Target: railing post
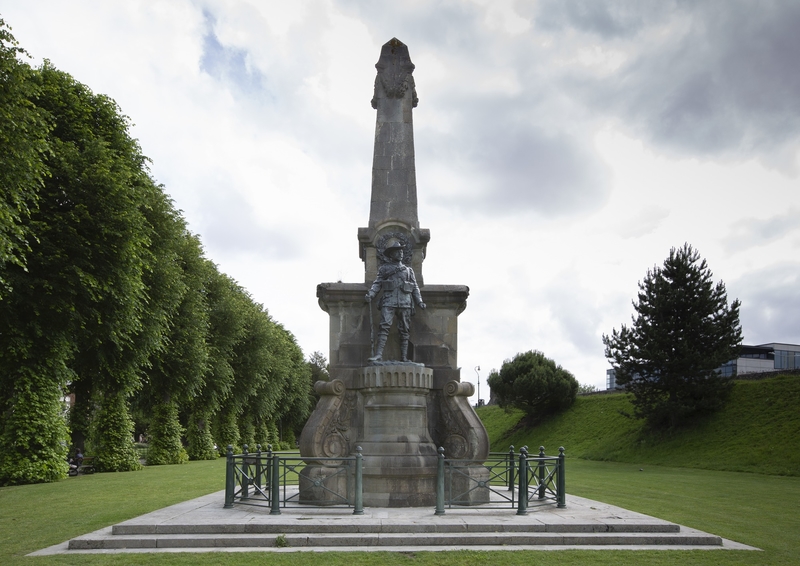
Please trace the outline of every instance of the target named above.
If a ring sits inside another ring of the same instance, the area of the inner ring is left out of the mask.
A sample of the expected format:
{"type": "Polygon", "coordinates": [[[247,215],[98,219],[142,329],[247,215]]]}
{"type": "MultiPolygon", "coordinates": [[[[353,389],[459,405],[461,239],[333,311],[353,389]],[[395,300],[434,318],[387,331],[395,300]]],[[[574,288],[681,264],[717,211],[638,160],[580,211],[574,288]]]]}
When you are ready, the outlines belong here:
{"type": "Polygon", "coordinates": [[[241,499],[245,500],[249,499],[249,494],[250,474],[248,452],[248,445],[244,443],[243,448],[242,471],[242,488],[241,499]]]}
{"type": "Polygon", "coordinates": [[[546,456],[544,446],[540,446],[539,458],[538,467],[538,499],[545,499],[546,484],[545,486],[546,476],[546,471],[545,460],[546,456]]]}
{"type": "Polygon", "coordinates": [[[261,477],[262,471],[261,458],[262,454],[261,449],[261,445],[257,444],[256,460],[255,465],[255,470],[254,485],[257,489],[256,493],[261,492],[261,477]]]}
{"type": "Polygon", "coordinates": [[[270,515],[276,515],[281,514],[280,505],[280,456],[277,454],[273,454],[272,459],[271,497],[271,508],[270,515]]]}
{"type": "Polygon", "coordinates": [[[509,458],[508,481],[508,490],[512,492],[512,504],[514,499],[513,494],[515,488],[515,467],[516,463],[515,461],[514,446],[511,444],[508,457],[509,458]]]}
{"type": "Polygon", "coordinates": [[[265,485],[268,495],[268,501],[272,502],[271,501],[272,495],[272,483],[271,479],[272,475],[272,460],[273,456],[272,447],[269,443],[267,446],[266,471],[265,485]]]}
{"type": "Polygon", "coordinates": [[[558,466],[559,468],[557,476],[557,507],[562,508],[566,507],[565,471],[565,450],[563,446],[559,448],[558,466]]]}
{"type": "Polygon", "coordinates": [[[441,515],[445,514],[444,502],[445,500],[445,489],[444,466],[444,447],[438,447],[437,472],[436,504],[435,515],[441,515]]]}
{"type": "Polygon", "coordinates": [[[524,447],[520,450],[518,476],[519,476],[519,487],[518,508],[517,515],[527,515],[528,495],[528,474],[527,451],[526,447],[524,447]]]}
{"type": "Polygon", "coordinates": [[[233,457],[233,449],[232,445],[228,445],[226,455],[226,472],[225,495],[225,501],[224,508],[230,508],[233,506],[235,494],[235,465],[233,457]]]}
{"type": "Polygon", "coordinates": [[[363,515],[363,485],[362,481],[363,463],[362,449],[360,445],[356,447],[355,474],[355,494],[354,515],[363,515]]]}

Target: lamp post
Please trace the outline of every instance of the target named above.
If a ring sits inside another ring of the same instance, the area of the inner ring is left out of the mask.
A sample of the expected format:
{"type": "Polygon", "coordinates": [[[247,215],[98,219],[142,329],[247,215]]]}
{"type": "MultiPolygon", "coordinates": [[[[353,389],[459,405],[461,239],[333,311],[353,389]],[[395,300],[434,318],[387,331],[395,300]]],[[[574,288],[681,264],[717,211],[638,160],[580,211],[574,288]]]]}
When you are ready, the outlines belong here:
{"type": "Polygon", "coordinates": [[[480,366],[475,366],[474,370],[475,370],[477,377],[477,388],[478,400],[476,404],[476,406],[480,407],[480,377],[479,372],[480,370],[480,366]]]}

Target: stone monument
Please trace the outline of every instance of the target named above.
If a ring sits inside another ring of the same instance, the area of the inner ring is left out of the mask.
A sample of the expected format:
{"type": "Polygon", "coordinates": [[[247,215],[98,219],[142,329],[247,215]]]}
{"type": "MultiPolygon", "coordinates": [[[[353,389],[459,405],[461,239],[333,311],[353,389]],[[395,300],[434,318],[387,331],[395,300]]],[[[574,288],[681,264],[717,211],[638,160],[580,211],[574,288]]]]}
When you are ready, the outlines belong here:
{"type": "MultiPolygon", "coordinates": [[[[436,493],[437,447],[443,446],[447,458],[483,461],[489,454],[488,434],[467,399],[475,392],[471,383],[461,383],[457,357],[457,317],[465,308],[469,290],[465,285],[424,285],[422,269],[431,232],[420,228],[418,219],[412,110],[418,104],[408,47],[395,38],[383,45],[377,67],[372,107],[377,110],[369,224],[358,230],[360,256],[365,265],[365,283],[322,283],[316,288],[319,305],[330,316],[330,382],[317,382],[315,389],[321,398],[300,436],[301,456],[336,458],[354,454],[357,445],[363,448],[363,505],[377,507],[434,506],[436,493]]],[[[347,482],[335,471],[336,461],[311,462],[301,474],[301,487],[324,481],[347,482]]],[[[329,503],[324,489],[301,490],[305,503],[329,503]]],[[[476,504],[488,501],[487,489],[472,489],[460,504],[476,504]]],[[[486,469],[469,472],[478,480],[486,480],[486,469]]]]}

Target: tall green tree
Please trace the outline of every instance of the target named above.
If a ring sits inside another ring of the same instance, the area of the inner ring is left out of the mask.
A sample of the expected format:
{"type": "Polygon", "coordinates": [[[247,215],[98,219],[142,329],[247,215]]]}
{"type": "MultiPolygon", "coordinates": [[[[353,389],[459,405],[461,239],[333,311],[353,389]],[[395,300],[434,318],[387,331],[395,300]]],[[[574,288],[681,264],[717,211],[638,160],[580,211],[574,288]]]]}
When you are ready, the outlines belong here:
{"type": "MultiPolygon", "coordinates": [[[[233,430],[228,427],[235,422],[237,430],[234,436],[238,438],[237,446],[247,445],[252,448],[255,443],[255,425],[257,421],[266,420],[273,414],[280,399],[281,383],[276,377],[280,375],[281,370],[280,347],[275,343],[278,338],[272,320],[260,304],[255,303],[247,292],[240,288],[244,324],[243,333],[234,345],[231,361],[234,377],[234,384],[230,395],[222,405],[220,414],[222,418],[221,423],[227,423],[228,428],[220,429],[221,433],[232,434],[233,430]]],[[[222,437],[220,445],[234,444],[231,439],[222,437]]]]}
{"type": "Polygon", "coordinates": [[[329,381],[330,379],[328,361],[322,352],[316,351],[309,356],[307,363],[310,371],[310,378],[312,386],[317,381],[329,381]]]}
{"type": "Polygon", "coordinates": [[[294,450],[296,437],[301,431],[314,405],[313,396],[313,385],[311,381],[311,370],[294,336],[280,324],[275,321],[274,326],[278,339],[275,343],[280,349],[280,357],[279,372],[274,372],[273,379],[279,380],[280,393],[274,410],[271,416],[272,422],[277,423],[277,427],[285,448],[294,450]]]}
{"type": "Polygon", "coordinates": [[[118,471],[136,469],[140,466],[133,445],[133,424],[128,411],[128,399],[140,382],[140,371],[157,339],[145,341],[141,338],[149,335],[151,319],[146,319],[147,289],[144,277],[152,258],[149,247],[152,230],[144,213],[149,197],[157,189],[147,173],[146,160],[137,143],[129,134],[129,121],[110,98],[94,93],[70,76],[46,63],[37,75],[42,88],[38,104],[50,113],[54,121],[51,143],[53,155],[47,162],[52,175],[46,180],[40,206],[41,229],[37,233],[44,244],[40,261],[55,283],[53,289],[71,314],[67,322],[76,351],[71,364],[78,382],[90,382],[91,398],[77,401],[93,403],[94,408],[89,449],[96,455],[99,468],[118,471]]]}
{"type": "MultiPolygon", "coordinates": [[[[79,414],[91,420],[91,425],[74,417],[72,421],[90,435],[90,447],[101,469],[128,470],[140,467],[133,445],[133,426],[128,409],[129,395],[140,385],[140,372],[160,334],[146,314],[148,301],[145,275],[154,258],[149,247],[153,231],[144,212],[158,188],[151,180],[138,144],[129,136],[127,120],[111,99],[96,94],[47,62],[30,76],[36,87],[32,102],[46,114],[51,125],[45,162],[48,172],[38,192],[38,206],[19,221],[29,236],[24,266],[9,262],[3,266],[3,277],[14,291],[0,302],[0,362],[2,369],[4,407],[3,432],[9,465],[24,469],[27,461],[47,459],[49,469],[58,469],[57,449],[40,446],[65,432],[60,409],[52,399],[61,399],[68,384],[78,394],[79,414]],[[48,433],[58,426],[58,435],[48,433]],[[46,399],[47,413],[41,410],[46,399]]],[[[27,473],[27,481],[40,481],[45,478],[27,473]]]]}
{"type": "Polygon", "coordinates": [[[568,408],[573,404],[576,398],[579,384],[572,374],[537,350],[518,354],[512,359],[504,362],[499,372],[493,370],[487,380],[488,384],[501,407],[513,406],[525,411],[529,422],[568,408]]]}
{"type": "Polygon", "coordinates": [[[631,326],[622,325],[619,332],[615,328],[610,336],[604,335],[605,354],[616,371],[617,383],[623,384],[632,395],[636,416],[645,419],[651,427],[676,427],[693,417],[721,408],[732,387],[732,377],[724,377],[717,370],[722,364],[736,358],[742,341],[738,299],[729,304],[724,283],[715,283],[705,260],[688,243],[680,248],[673,248],[662,267],[654,267],[639,284],[638,300],[633,303],[635,311],[631,326]]]}
{"type": "Polygon", "coordinates": [[[213,431],[221,446],[276,438],[278,425],[289,424],[289,438],[296,421],[307,416],[309,369],[293,336],[271,318],[265,308],[203,256],[201,245],[163,190],[151,178],[139,145],[129,134],[129,121],[110,98],[99,95],[47,63],[35,71],[18,58],[24,54],[0,19],[0,293],[0,468],[0,485],[54,480],[65,476],[68,429],[63,414],[65,392],[76,393],[76,402],[69,416],[73,442],[93,454],[101,471],[137,470],[130,402],[134,399],[140,421],[148,423],[151,442],[149,463],[173,463],[187,460],[182,438],[184,422],[191,458],[216,458],[213,431]]]}
{"type": "Polygon", "coordinates": [[[236,345],[246,333],[247,296],[234,280],[219,271],[212,261],[206,261],[204,292],[209,321],[207,336],[208,360],[204,384],[197,396],[188,405],[187,431],[189,459],[213,459],[224,453],[228,443],[239,447],[238,428],[236,424],[236,414],[228,411],[221,415],[223,407],[233,391],[235,378],[232,364],[236,345]]]}
{"type": "Polygon", "coordinates": [[[48,170],[43,160],[49,152],[48,136],[50,128],[47,114],[33,102],[40,89],[32,77],[34,72],[28,64],[20,60],[26,53],[17,43],[4,21],[0,17],[0,298],[8,292],[8,282],[4,280],[3,266],[8,262],[24,267],[30,239],[34,236],[29,231],[27,222],[31,211],[35,209],[39,198],[38,194],[48,170]]]}
{"type": "Polygon", "coordinates": [[[160,305],[159,311],[163,317],[164,339],[152,354],[144,374],[143,386],[136,396],[138,413],[150,415],[148,433],[150,444],[147,456],[148,465],[185,463],[189,458],[182,443],[183,429],[179,420],[179,410],[198,394],[204,382],[208,358],[207,337],[208,315],[204,294],[206,267],[199,239],[188,232],[185,223],[162,192],[162,197],[149,214],[159,214],[155,240],[158,246],[153,255],[158,257],[159,270],[152,270],[147,292],[153,304],[160,305]],[[156,289],[162,289],[155,300],[156,289]]]}
{"type": "Polygon", "coordinates": [[[44,161],[49,151],[48,136],[51,128],[48,114],[34,103],[41,89],[34,79],[34,70],[19,58],[24,52],[14,39],[4,21],[0,18],[0,447],[0,485],[52,481],[67,476],[66,453],[67,427],[62,415],[64,390],[72,375],[67,365],[72,349],[67,336],[47,331],[53,313],[42,312],[31,302],[11,296],[15,283],[23,282],[22,294],[30,299],[26,266],[31,243],[37,243],[31,214],[35,213],[42,184],[48,173],[44,161]],[[40,318],[39,323],[32,323],[31,317],[40,318]]]}

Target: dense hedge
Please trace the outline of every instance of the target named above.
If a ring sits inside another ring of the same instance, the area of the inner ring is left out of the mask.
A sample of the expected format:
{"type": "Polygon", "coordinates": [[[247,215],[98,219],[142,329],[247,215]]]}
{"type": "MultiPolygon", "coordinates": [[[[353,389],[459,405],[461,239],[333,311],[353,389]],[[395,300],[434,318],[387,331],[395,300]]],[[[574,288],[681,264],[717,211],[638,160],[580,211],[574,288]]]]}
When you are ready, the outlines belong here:
{"type": "Polygon", "coordinates": [[[310,411],[310,370],[294,337],[270,317],[268,311],[205,257],[199,238],[188,231],[186,223],[161,186],[152,179],[139,143],[130,136],[130,123],[111,98],[98,94],[48,63],[38,68],[29,67],[5,24],[0,22],[0,347],[0,485],[52,481],[66,476],[68,450],[78,448],[95,457],[101,471],[128,471],[140,468],[133,435],[145,435],[149,438],[148,464],[171,464],[217,456],[213,447],[255,442],[280,420],[294,428],[310,411]],[[71,393],[76,401],[66,419],[64,398],[71,393]]]}

